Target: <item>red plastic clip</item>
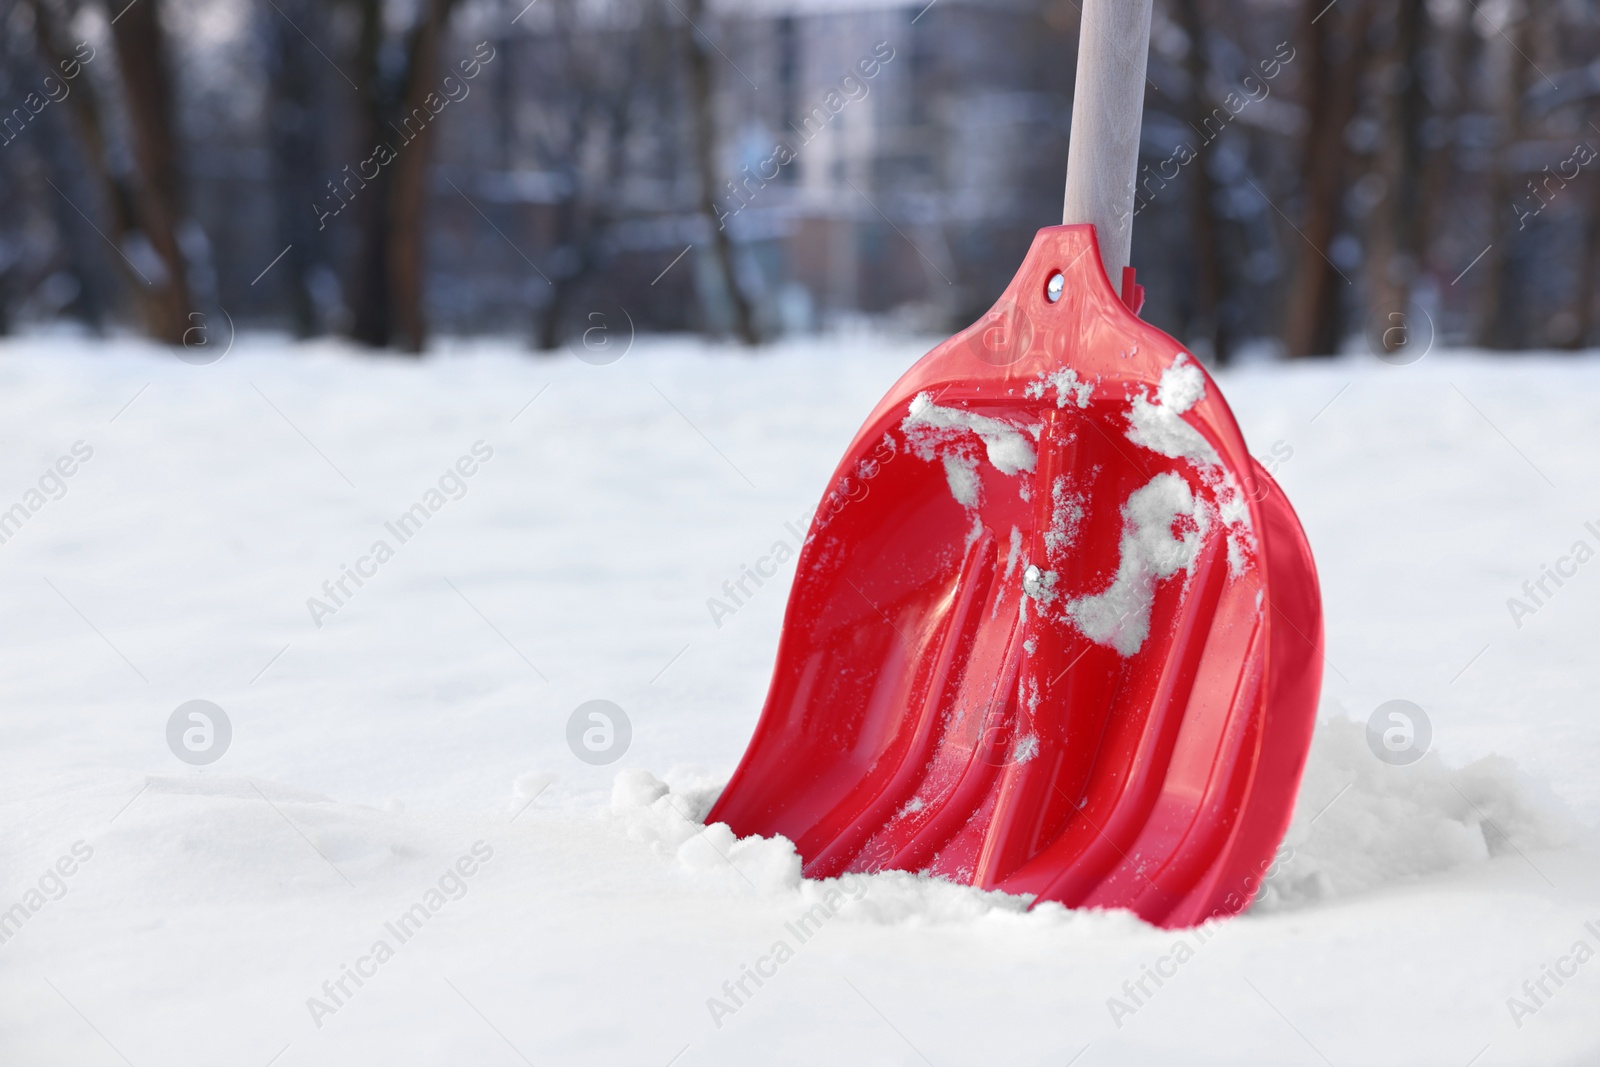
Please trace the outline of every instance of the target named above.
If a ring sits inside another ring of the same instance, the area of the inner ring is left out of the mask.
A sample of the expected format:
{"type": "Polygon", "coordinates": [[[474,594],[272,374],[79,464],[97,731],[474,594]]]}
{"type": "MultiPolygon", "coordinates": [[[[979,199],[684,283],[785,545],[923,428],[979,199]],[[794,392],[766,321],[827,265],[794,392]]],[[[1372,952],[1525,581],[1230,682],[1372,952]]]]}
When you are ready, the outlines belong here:
{"type": "Polygon", "coordinates": [[[1145,288],[1135,282],[1136,270],[1130,266],[1125,266],[1122,271],[1121,288],[1121,298],[1125,304],[1134,315],[1139,315],[1145,299],[1145,288]]]}

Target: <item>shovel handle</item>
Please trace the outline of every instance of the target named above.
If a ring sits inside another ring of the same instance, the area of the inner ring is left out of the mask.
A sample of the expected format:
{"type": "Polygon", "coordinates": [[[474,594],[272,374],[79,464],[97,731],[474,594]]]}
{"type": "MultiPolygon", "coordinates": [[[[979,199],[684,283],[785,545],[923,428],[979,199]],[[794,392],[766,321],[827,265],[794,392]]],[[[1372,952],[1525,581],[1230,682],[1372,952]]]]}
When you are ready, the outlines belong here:
{"type": "Polygon", "coordinates": [[[1063,214],[1063,224],[1092,223],[1096,228],[1102,262],[1108,279],[1115,289],[1123,279],[1123,268],[1129,265],[1141,125],[1153,0],[1083,0],[1063,214]]]}

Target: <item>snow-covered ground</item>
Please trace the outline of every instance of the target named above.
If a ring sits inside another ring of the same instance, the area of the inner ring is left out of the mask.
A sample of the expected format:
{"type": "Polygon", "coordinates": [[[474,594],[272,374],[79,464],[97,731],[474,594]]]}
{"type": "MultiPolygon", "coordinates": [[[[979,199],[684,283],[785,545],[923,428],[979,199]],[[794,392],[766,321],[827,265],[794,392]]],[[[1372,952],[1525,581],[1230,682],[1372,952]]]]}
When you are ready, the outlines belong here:
{"type": "Polygon", "coordinates": [[[645,340],[611,366],[532,358],[505,344],[455,345],[420,363],[246,338],[219,364],[193,367],[147,345],[36,338],[0,344],[0,513],[21,502],[27,517],[0,546],[0,910],[0,1063],[23,1065],[678,1064],[1119,1064],[1548,1065],[1600,1063],[1600,778],[1600,655],[1600,360],[1551,356],[1493,360],[1438,352],[1407,368],[1365,360],[1244,368],[1219,379],[1256,453],[1276,468],[1318,552],[1329,632],[1323,720],[1284,859],[1261,904],[1244,917],[1198,932],[1161,932],[1120,913],[1073,913],[898,874],[802,884],[789,847],[697,823],[744,748],[763,698],[789,571],[717,622],[705,602],[805,522],[844,443],[925,342],[865,337],[787,345],[762,355],[645,340]],[[1388,699],[1414,700],[1431,719],[1434,751],[1412,766],[1385,765],[1368,750],[1362,724],[1388,699]],[[620,763],[591,767],[568,750],[568,717],[594,698],[622,707],[633,735],[620,763]],[[168,750],[168,718],[195,698],[224,708],[233,736],[221,760],[191,767],[168,750]],[[433,489],[444,504],[403,542],[386,527],[433,489]],[[1522,589],[1549,565],[1568,573],[1534,603],[1522,589]]]}

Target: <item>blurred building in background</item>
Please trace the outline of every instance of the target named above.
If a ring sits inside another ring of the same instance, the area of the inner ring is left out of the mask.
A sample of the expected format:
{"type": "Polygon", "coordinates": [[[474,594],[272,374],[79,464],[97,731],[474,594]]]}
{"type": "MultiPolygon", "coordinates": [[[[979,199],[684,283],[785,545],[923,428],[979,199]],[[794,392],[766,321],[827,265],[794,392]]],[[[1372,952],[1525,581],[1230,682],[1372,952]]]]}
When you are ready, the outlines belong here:
{"type": "MultiPolygon", "coordinates": [[[[1079,13],[1073,0],[717,0],[0,0],[0,328],[134,328],[176,344],[223,312],[243,326],[346,335],[368,345],[417,352],[434,333],[515,332],[539,349],[559,348],[600,318],[625,314],[640,329],[696,331],[757,341],[874,318],[940,332],[971,322],[1005,286],[1037,228],[1059,222],[1079,13]]],[[[1323,354],[1362,344],[1403,354],[1437,338],[1504,349],[1595,344],[1600,244],[1600,5],[1578,0],[1316,0],[1157,0],[1152,39],[1133,258],[1150,296],[1144,315],[1218,363],[1242,351],[1323,354]]]]}

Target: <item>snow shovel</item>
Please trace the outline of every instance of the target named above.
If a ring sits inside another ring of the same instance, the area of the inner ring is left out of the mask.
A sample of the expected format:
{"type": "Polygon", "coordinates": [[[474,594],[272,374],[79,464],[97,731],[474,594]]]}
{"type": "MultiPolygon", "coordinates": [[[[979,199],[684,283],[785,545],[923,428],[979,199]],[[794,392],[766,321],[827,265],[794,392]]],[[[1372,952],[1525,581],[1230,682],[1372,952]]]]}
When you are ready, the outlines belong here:
{"type": "Polygon", "coordinates": [[[1216,384],[1178,342],[1137,318],[1143,295],[1127,263],[1152,0],[1084,0],[1063,226],[1039,230],[1017,275],[988,314],[920,359],[874,410],[837,469],[800,552],[768,698],[748,750],[708,817],[742,835],[783,835],[795,842],[809,877],[899,869],[1079,907],[1127,908],[1151,923],[1177,928],[1236,913],[1252,900],[1286,831],[1311,735],[1321,676],[1321,601],[1310,550],[1288,500],[1250,453],[1216,384]]]}

